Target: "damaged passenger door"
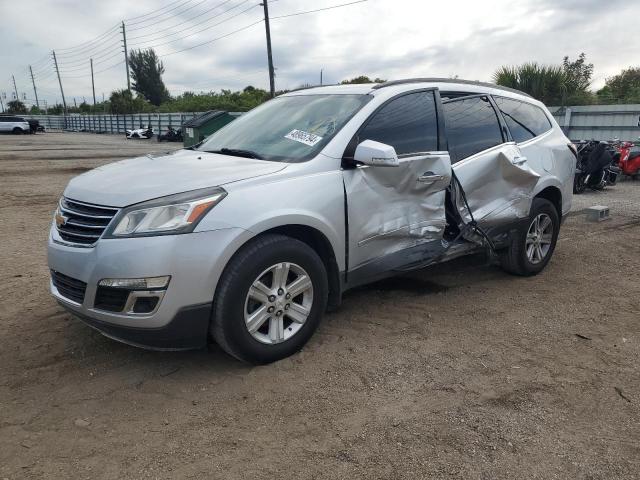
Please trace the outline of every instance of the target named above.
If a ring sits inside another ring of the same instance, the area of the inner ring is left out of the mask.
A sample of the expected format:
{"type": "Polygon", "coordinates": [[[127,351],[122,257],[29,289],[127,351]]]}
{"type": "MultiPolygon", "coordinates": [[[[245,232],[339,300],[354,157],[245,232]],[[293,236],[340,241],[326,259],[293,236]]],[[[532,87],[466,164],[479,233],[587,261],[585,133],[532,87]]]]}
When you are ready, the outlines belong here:
{"type": "Polygon", "coordinates": [[[378,274],[423,261],[441,248],[441,241],[446,223],[445,212],[445,191],[451,180],[451,167],[448,152],[444,151],[444,130],[438,89],[425,89],[404,93],[389,100],[372,114],[350,143],[351,152],[345,152],[345,168],[343,174],[345,187],[348,229],[348,266],[351,277],[350,283],[361,283],[356,279],[370,280],[378,274]],[[377,147],[393,147],[398,162],[389,162],[382,159],[358,162],[355,146],[367,147],[378,142],[377,147]]]}
{"type": "MultiPolygon", "coordinates": [[[[507,226],[529,215],[534,188],[540,176],[528,164],[528,160],[514,142],[510,141],[506,127],[501,121],[491,100],[487,95],[472,95],[443,101],[443,106],[449,151],[455,174],[459,180],[474,218],[482,228],[489,228],[507,226]]],[[[456,186],[455,204],[463,219],[468,222],[470,217],[460,193],[460,189],[456,186]]]]}

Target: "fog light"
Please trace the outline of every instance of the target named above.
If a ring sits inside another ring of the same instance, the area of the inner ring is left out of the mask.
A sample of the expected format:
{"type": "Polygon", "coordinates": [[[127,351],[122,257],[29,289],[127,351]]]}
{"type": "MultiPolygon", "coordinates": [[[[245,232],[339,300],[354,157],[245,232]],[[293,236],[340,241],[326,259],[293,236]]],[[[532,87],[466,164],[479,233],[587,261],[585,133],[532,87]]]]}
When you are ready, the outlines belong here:
{"type": "Polygon", "coordinates": [[[159,301],[159,297],[155,296],[151,296],[147,297],[140,297],[136,299],[133,308],[133,313],[150,313],[154,311],[159,301]]]}
{"type": "Polygon", "coordinates": [[[128,279],[103,279],[99,281],[98,285],[103,287],[120,288],[134,290],[142,290],[163,289],[167,287],[171,277],[169,276],[161,276],[157,277],[140,278],[128,279]]]}

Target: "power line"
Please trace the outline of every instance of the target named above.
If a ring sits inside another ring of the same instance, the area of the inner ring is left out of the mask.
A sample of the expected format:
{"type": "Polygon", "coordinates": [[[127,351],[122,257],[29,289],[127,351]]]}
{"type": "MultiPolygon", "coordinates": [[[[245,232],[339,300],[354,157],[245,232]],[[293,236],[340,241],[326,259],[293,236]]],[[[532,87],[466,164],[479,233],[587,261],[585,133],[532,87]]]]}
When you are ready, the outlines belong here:
{"type": "MultiPolygon", "coordinates": [[[[166,14],[179,8],[194,0],[187,0],[162,13],[158,14],[159,15],[152,16],[144,20],[132,22],[130,21],[126,23],[129,25],[136,25],[150,21],[156,18],[161,17],[166,14]]],[[[192,6],[178,13],[183,13],[193,8],[193,4],[192,6]]],[[[153,23],[155,24],[160,23],[165,20],[161,20],[161,21],[153,23]]],[[[149,28],[148,27],[138,27],[139,29],[144,28],[149,28]]],[[[135,30],[136,28],[131,29],[135,30]]]]}
{"type": "Polygon", "coordinates": [[[251,27],[263,22],[262,18],[255,22],[233,31],[221,36],[208,41],[197,44],[190,47],[179,50],[162,55],[159,57],[164,57],[172,55],[193,49],[205,45],[213,43],[217,41],[235,34],[248,29],[251,27]]]}
{"type": "Polygon", "coordinates": [[[45,66],[39,68],[41,69],[34,69],[34,73],[37,77],[41,75],[46,75],[50,73],[52,71],[53,65],[52,63],[49,64],[45,66]]]}
{"type": "MultiPolygon", "coordinates": [[[[78,75],[66,75],[64,71],[60,71],[60,75],[65,79],[69,79],[82,78],[90,77],[91,75],[90,73],[78,75]]],[[[100,70],[94,72],[94,75],[104,72],[116,67],[117,66],[122,64],[126,61],[123,60],[118,61],[120,62],[110,65],[110,66],[100,70]]]]}
{"type": "MultiPolygon", "coordinates": [[[[252,6],[233,15],[221,21],[209,26],[178,38],[161,43],[146,46],[143,48],[155,48],[173,43],[198,34],[215,27],[220,25],[249,11],[258,6],[259,5],[252,5],[252,6]]],[[[136,44],[136,46],[143,45],[152,41],[147,41],[136,44]]],[[[250,0],[244,0],[240,5],[245,3],[250,0]]]]}
{"type": "Polygon", "coordinates": [[[118,39],[120,32],[116,31],[110,34],[110,36],[101,39],[99,43],[91,47],[85,48],[77,52],[71,52],[64,54],[62,54],[62,58],[68,59],[72,59],[76,57],[83,56],[87,55],[94,52],[99,52],[104,50],[104,45],[112,42],[118,39]]]}
{"type": "MultiPolygon", "coordinates": [[[[165,9],[170,6],[172,5],[170,3],[169,5],[165,5],[165,6],[147,13],[145,14],[140,15],[132,17],[125,19],[125,21],[127,21],[134,20],[139,18],[146,17],[160,11],[165,9]]],[[[193,0],[187,0],[182,4],[187,3],[188,3],[193,0]]]]}
{"type": "MultiPolygon", "coordinates": [[[[166,21],[174,18],[174,15],[170,16],[170,17],[160,20],[149,25],[140,26],[131,28],[131,31],[142,30],[150,28],[155,26],[166,21]]],[[[178,13],[182,15],[186,12],[198,6],[207,1],[208,0],[201,0],[201,1],[178,13]]],[[[198,14],[196,17],[191,18],[197,18],[198,14]]]]}
{"type": "MultiPolygon", "coordinates": [[[[210,9],[203,12],[195,17],[191,18],[187,20],[171,26],[166,28],[163,30],[140,35],[129,38],[133,40],[154,35],[161,33],[163,31],[170,30],[185,23],[187,23],[196,18],[201,17],[205,14],[217,9],[225,4],[230,2],[232,0],[226,0],[221,3],[210,9]]],[[[215,15],[199,23],[204,23],[225,13],[236,8],[242,4],[247,2],[243,2],[230,9],[215,15]]],[[[180,30],[174,33],[178,33],[198,25],[198,23],[194,24],[196,25],[192,25],[186,29],[180,30]]]]}
{"type": "Polygon", "coordinates": [[[121,45],[122,44],[118,43],[113,45],[109,48],[104,50],[99,53],[93,53],[95,54],[88,53],[86,57],[72,62],[64,62],[59,60],[59,65],[68,68],[75,68],[82,65],[86,64],[87,58],[102,59],[106,57],[109,58],[113,55],[114,51],[119,52],[121,51],[121,45]]]}
{"type": "Polygon", "coordinates": [[[283,15],[271,17],[273,19],[277,19],[290,17],[302,15],[319,12],[352,5],[369,1],[367,0],[358,0],[352,2],[331,6],[312,10],[283,15]]]}
{"type": "MultiPolygon", "coordinates": [[[[114,53],[113,49],[101,55],[97,55],[89,57],[94,59],[94,60],[98,59],[98,61],[94,63],[103,63],[108,60],[123,52],[118,48],[114,53]]],[[[81,61],[75,62],[72,64],[68,64],[60,62],[58,63],[64,70],[69,71],[78,70],[83,68],[86,64],[88,59],[84,59],[81,61]]]]}
{"type": "MultiPolygon", "coordinates": [[[[31,78],[43,83],[53,82],[56,74],[65,78],[86,78],[90,76],[87,66],[89,58],[93,59],[94,66],[108,64],[109,60],[121,54],[119,39],[120,32],[117,24],[93,39],[74,46],[56,51],[57,58],[52,63],[50,57],[43,57],[32,64],[31,78]],[[70,72],[80,72],[85,70],[87,73],[67,75],[70,72]]],[[[233,0],[225,0],[197,15],[157,31],[132,37],[134,46],[149,45],[145,48],[154,48],[175,43],[212,29],[250,11],[259,5],[253,5],[215,23],[208,25],[211,21],[241,7],[250,0],[243,0],[232,7],[204,18],[203,16],[218,9],[233,0]],[[161,43],[155,43],[160,39],[178,37],[161,43]],[[182,25],[186,26],[176,31],[169,31],[182,25]],[[193,28],[202,25],[208,26],[192,31],[193,28]],[[135,40],[149,38],[136,43],[135,40]]],[[[173,17],[194,9],[206,1],[185,0],[173,5],[168,5],[143,15],[136,16],[128,20],[126,26],[128,30],[141,30],[148,29],[164,22],[173,17]],[[129,28],[129,24],[138,26],[129,28]]],[[[206,41],[205,41],[158,56],[163,58],[214,43],[248,29],[264,21],[264,17],[256,21],[206,41]]],[[[270,18],[278,19],[320,12],[366,2],[368,0],[358,0],[311,10],[275,16],[270,18]]],[[[126,62],[123,60],[94,71],[94,75],[106,72],[126,62]]],[[[43,93],[47,93],[46,89],[39,88],[43,93]]],[[[278,0],[264,0],[273,3],[278,0]]]]}
{"type": "Polygon", "coordinates": [[[47,54],[47,55],[38,60],[34,62],[33,62],[32,66],[35,66],[47,61],[50,61],[51,59],[50,55],[47,54]]]}
{"type": "Polygon", "coordinates": [[[82,49],[86,49],[88,44],[89,45],[98,41],[119,27],[119,25],[115,25],[105,32],[97,37],[91,40],[82,43],[75,46],[61,49],[58,50],[65,52],[66,51],[82,49]]]}

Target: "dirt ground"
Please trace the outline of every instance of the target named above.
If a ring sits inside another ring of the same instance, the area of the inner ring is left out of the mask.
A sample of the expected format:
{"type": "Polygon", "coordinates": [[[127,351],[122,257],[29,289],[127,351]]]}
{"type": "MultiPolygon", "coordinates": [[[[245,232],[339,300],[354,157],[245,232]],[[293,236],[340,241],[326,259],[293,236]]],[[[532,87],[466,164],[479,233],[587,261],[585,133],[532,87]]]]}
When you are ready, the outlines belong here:
{"type": "Polygon", "coordinates": [[[640,182],[623,182],[603,193],[588,193],[576,199],[576,210],[595,204],[610,205],[613,220],[597,224],[587,223],[578,211],[565,222],[553,261],[541,275],[533,278],[515,278],[478,259],[468,259],[348,292],[340,310],[328,315],[313,339],[299,354],[270,366],[252,367],[237,362],[218,350],[172,353],[142,351],[105,338],[64,312],[49,295],[45,245],[53,209],[68,180],[76,174],[118,158],[176,147],[151,141],[131,141],[105,135],[49,133],[35,136],[0,136],[0,348],[0,479],[44,478],[399,479],[438,478],[477,479],[638,479],[640,471],[640,182]]]}

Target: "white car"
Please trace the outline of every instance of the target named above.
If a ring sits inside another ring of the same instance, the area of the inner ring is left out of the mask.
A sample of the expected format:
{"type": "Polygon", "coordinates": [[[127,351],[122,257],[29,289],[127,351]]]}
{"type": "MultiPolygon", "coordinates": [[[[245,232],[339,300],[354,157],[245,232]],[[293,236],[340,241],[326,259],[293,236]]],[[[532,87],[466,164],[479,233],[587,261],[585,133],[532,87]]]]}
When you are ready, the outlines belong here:
{"type": "Polygon", "coordinates": [[[507,272],[527,276],[541,272],[553,255],[561,223],[570,210],[576,159],[573,147],[545,106],[526,94],[494,85],[445,79],[414,79],[377,84],[327,86],[290,92],[264,103],[212,134],[197,147],[159,155],[149,155],[106,165],[74,178],[65,189],[52,222],[48,251],[52,295],[69,311],[109,337],[137,346],[161,349],[202,348],[210,338],[235,357],[253,363],[273,362],[299,350],[315,331],[325,310],[339,306],[343,292],[356,286],[465,255],[493,249],[507,272]]]}
{"type": "Polygon", "coordinates": [[[29,124],[25,119],[21,117],[11,116],[0,116],[0,132],[11,132],[17,134],[24,134],[30,132],[30,128],[29,124]]]}

